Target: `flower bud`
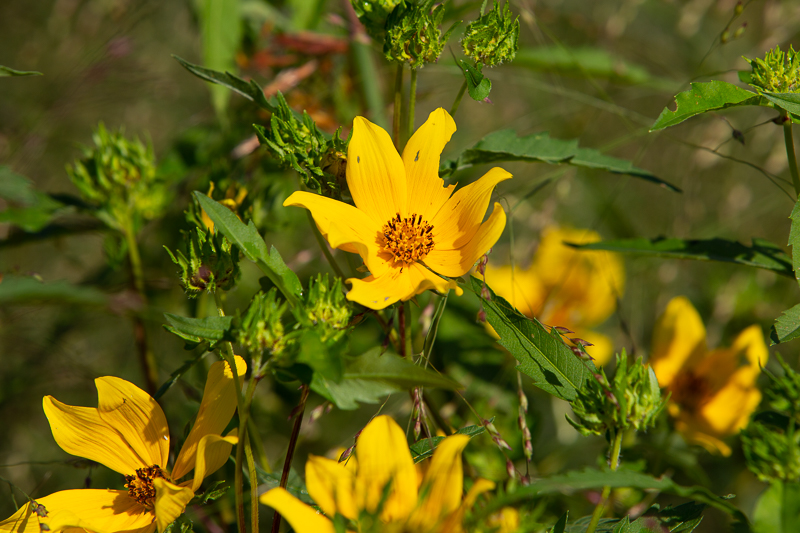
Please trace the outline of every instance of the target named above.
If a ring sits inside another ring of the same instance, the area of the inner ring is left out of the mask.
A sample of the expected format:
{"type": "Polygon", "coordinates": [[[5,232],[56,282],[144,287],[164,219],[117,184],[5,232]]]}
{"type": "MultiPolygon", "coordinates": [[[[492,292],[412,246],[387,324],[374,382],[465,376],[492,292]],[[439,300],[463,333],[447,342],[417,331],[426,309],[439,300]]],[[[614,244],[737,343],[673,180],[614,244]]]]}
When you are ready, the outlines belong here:
{"type": "Polygon", "coordinates": [[[341,279],[335,277],[331,283],[327,272],[310,280],[306,301],[305,314],[310,323],[320,331],[320,339],[324,342],[331,340],[337,340],[345,334],[352,312],[350,304],[346,300],[341,279]]]}
{"type": "Polygon", "coordinates": [[[417,5],[410,1],[401,3],[392,11],[387,20],[383,51],[387,60],[402,63],[408,63],[411,68],[419,68],[425,64],[437,61],[447,41],[455,28],[455,24],[443,34],[439,28],[445,13],[445,5],[441,4],[432,9],[433,0],[424,0],[417,5]]]}
{"type": "Polygon", "coordinates": [[[197,226],[193,229],[184,233],[188,257],[178,249],[174,255],[169,249],[165,247],[173,262],[180,267],[181,284],[187,294],[191,299],[206,290],[213,293],[218,289],[229,290],[235,285],[240,272],[238,264],[239,258],[239,249],[220,233],[205,232],[197,226]]]}
{"type": "Polygon", "coordinates": [[[512,15],[508,2],[501,8],[498,2],[494,0],[494,8],[490,11],[468,25],[461,41],[464,54],[475,62],[491,67],[513,60],[518,49],[518,39],[520,27],[519,18],[512,15]]]}
{"type": "Polygon", "coordinates": [[[758,58],[752,60],[747,58],[744,59],[750,64],[752,71],[749,75],[748,83],[753,86],[770,92],[781,93],[793,93],[800,92],[800,56],[791,45],[787,52],[781,51],[779,46],[769,51],[763,60],[758,58]]]}
{"type": "Polygon", "coordinates": [[[241,326],[238,332],[238,342],[251,354],[255,356],[278,357],[283,354],[287,344],[281,319],[287,308],[287,303],[278,301],[277,289],[272,288],[268,293],[260,292],[253,297],[248,308],[241,317],[241,326]]]}

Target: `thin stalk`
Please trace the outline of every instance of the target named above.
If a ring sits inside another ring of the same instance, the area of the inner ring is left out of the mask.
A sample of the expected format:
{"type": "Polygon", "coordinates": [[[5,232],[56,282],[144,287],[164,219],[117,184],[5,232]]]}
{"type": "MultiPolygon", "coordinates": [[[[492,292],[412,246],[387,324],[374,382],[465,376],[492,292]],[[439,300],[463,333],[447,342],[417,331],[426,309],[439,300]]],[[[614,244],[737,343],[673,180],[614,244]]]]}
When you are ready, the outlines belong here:
{"type": "Polygon", "coordinates": [[[410,89],[408,109],[408,118],[406,135],[404,136],[405,142],[410,138],[414,131],[415,121],[415,104],[417,88],[417,79],[418,69],[412,68],[411,67],[410,89]]]}
{"type": "Polygon", "coordinates": [[[252,436],[253,446],[255,454],[263,470],[268,473],[272,473],[271,467],[260,437],[258,430],[254,422],[252,417],[248,417],[247,425],[248,429],[248,433],[252,436]]]}
{"type": "Polygon", "coordinates": [[[467,84],[466,79],[462,84],[462,85],[455,99],[450,111],[450,115],[453,116],[455,115],[460,105],[462,99],[465,93],[467,88],[467,84]]]}
{"type": "Polygon", "coordinates": [[[786,111],[782,111],[781,116],[783,120],[784,137],[788,162],[792,178],[792,182],[796,193],[800,198],[800,174],[798,171],[798,167],[793,140],[792,125],[792,120],[786,111]]]}
{"type": "Polygon", "coordinates": [[[246,460],[250,479],[251,511],[251,532],[258,532],[258,481],[252,452],[250,442],[250,436],[247,430],[250,408],[255,390],[258,380],[251,377],[245,396],[244,405],[244,409],[239,411],[239,441],[236,452],[236,457],[237,473],[241,472],[244,461],[246,460]]]}
{"type": "Polygon", "coordinates": [[[398,309],[398,350],[401,357],[405,357],[406,355],[405,335],[406,325],[405,310],[406,312],[406,304],[402,302],[398,309]]]}
{"type": "Polygon", "coordinates": [[[403,349],[404,353],[410,357],[413,356],[412,335],[411,319],[412,319],[410,300],[403,303],[404,310],[405,326],[404,336],[401,341],[404,347],[403,349]]]}
{"type": "MultiPolygon", "coordinates": [[[[285,488],[287,484],[293,456],[296,447],[300,429],[305,409],[306,401],[309,394],[309,389],[308,385],[303,385],[302,388],[301,398],[299,404],[292,431],[280,481],[280,487],[285,488]]],[[[280,528],[281,516],[276,510],[274,516],[271,531],[273,533],[278,533],[280,528]]]]}
{"type": "MultiPolygon", "coordinates": [[[[594,533],[600,519],[604,513],[607,502],[610,495],[611,486],[605,486],[602,491],[601,498],[595,509],[590,524],[585,533],[594,533]]],[[[618,467],[620,453],[623,434],[623,431],[611,429],[613,437],[610,458],[610,467],[612,471],[616,471],[618,467]]]]}
{"type": "Polygon", "coordinates": [[[393,139],[396,148],[400,149],[400,130],[403,88],[403,64],[399,62],[396,72],[394,96],[394,103],[392,127],[393,139]]]}
{"type": "Polygon", "coordinates": [[[244,443],[244,449],[247,462],[251,488],[250,492],[251,512],[251,532],[259,532],[259,521],[258,482],[256,469],[252,451],[249,432],[247,434],[244,443]]]}
{"type": "Polygon", "coordinates": [[[343,280],[346,278],[334,257],[332,255],[327,244],[318,229],[310,211],[306,210],[306,213],[316,239],[320,248],[337,276],[343,280]]]}
{"type": "MultiPolygon", "coordinates": [[[[157,363],[148,341],[144,321],[140,315],[136,314],[133,319],[135,340],[139,357],[148,391],[151,395],[155,394],[158,388],[158,378],[157,363]]],[[[146,305],[146,298],[144,277],[141,258],[131,222],[129,220],[123,233],[126,241],[134,286],[141,299],[144,307],[146,305]]]]}

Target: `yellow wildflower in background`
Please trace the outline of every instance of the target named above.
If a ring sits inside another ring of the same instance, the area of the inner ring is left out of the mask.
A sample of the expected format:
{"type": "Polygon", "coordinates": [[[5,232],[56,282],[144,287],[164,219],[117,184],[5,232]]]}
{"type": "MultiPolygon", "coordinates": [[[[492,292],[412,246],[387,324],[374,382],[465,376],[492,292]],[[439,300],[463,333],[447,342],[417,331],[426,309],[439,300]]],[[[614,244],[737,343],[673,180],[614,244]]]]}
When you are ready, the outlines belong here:
{"type": "Polygon", "coordinates": [[[485,270],[487,284],[499,295],[505,298],[524,315],[536,318],[547,325],[565,327],[575,332],[574,336],[585,340],[592,344],[587,350],[598,365],[606,364],[613,354],[613,342],[606,336],[595,332],[590,329],[606,320],[614,311],[617,297],[621,295],[624,289],[625,276],[622,262],[616,254],[600,251],[578,251],[562,243],[567,242],[583,244],[599,241],[601,237],[596,232],[583,229],[549,228],[543,231],[540,243],[529,267],[524,269],[508,266],[496,267],[488,264],[485,270]]]}
{"type": "Polygon", "coordinates": [[[407,143],[401,159],[386,131],[362,117],[356,117],[347,155],[347,181],[355,206],[307,192],[295,192],[284,202],[284,206],[299,206],[310,210],[320,231],[332,247],[360,255],[371,275],[363,279],[351,278],[346,281],[353,285],[346,298],[373,309],[382,309],[400,300],[405,301],[430,288],[443,293],[456,286],[455,282],[440,276],[457,277],[468,272],[476,260],[496,242],[503,230],[507,217],[498,202],[486,222],[482,223],[494,186],[512,176],[502,168],[494,168],[477,181],[453,192],[455,185],[445,186],[438,174],[440,154],[456,129],[454,121],[443,108],[434,111],[407,143]]]}
{"type": "Polygon", "coordinates": [[[419,478],[403,431],[392,418],[384,415],[375,418],[365,427],[358,439],[355,454],[344,463],[312,455],[306,464],[306,486],[309,494],[326,516],[321,515],[313,508],[301,502],[284,489],[276,487],[260,497],[261,503],[274,508],[288,521],[297,533],[334,533],[332,518],[338,514],[351,521],[363,533],[370,531],[412,531],[422,533],[461,533],[464,512],[472,506],[479,494],[494,488],[494,483],[483,479],[477,480],[462,502],[463,482],[462,452],[469,440],[465,435],[451,435],[439,444],[423,477],[419,478]],[[372,523],[366,516],[377,516],[377,523],[372,523]]]}
{"type": "MultiPolygon", "coordinates": [[[[233,182],[226,191],[226,197],[218,202],[227,207],[242,220],[238,212],[248,193],[246,188],[233,182]]],[[[215,228],[215,224],[204,210],[201,209],[201,220],[204,226],[213,233],[215,228]]],[[[213,199],[212,194],[215,188],[214,182],[211,182],[206,196],[213,199]]]]}
{"type": "Polygon", "coordinates": [[[655,325],[650,362],[661,386],[667,388],[671,395],[667,410],[675,420],[675,427],[688,441],[702,445],[709,451],[728,456],[732,450],[721,439],[736,434],[747,425],[750,416],[760,402],[761,394],[755,384],[761,368],[767,363],[768,351],[759,325],[749,326],[737,336],[730,348],[720,348],[710,351],[706,347],[706,332],[700,316],[686,297],[674,297],[655,325]]]}
{"type": "MultiPolygon", "coordinates": [[[[220,436],[233,416],[236,406],[236,394],[232,372],[227,364],[221,361],[213,364],[209,372],[200,408],[194,424],[170,472],[167,468],[170,439],[166,418],[159,404],[144,391],[124,379],[108,376],[95,379],[98,395],[98,408],[65,405],[51,396],[44,397],[43,406],[56,442],[65,452],[98,462],[125,476],[127,490],[78,489],[61,491],[36,500],[39,506],[44,506],[44,515],[28,503],[0,524],[0,532],[28,533],[55,532],[73,528],[82,528],[91,532],[111,533],[124,531],[128,533],[152,533],[157,529],[160,533],[182,513],[205,477],[216,471],[226,462],[237,439],[236,435],[220,436]],[[195,478],[179,483],[179,479],[193,471],[195,478]]],[[[243,377],[247,364],[237,355],[236,361],[238,374],[243,377]]]]}

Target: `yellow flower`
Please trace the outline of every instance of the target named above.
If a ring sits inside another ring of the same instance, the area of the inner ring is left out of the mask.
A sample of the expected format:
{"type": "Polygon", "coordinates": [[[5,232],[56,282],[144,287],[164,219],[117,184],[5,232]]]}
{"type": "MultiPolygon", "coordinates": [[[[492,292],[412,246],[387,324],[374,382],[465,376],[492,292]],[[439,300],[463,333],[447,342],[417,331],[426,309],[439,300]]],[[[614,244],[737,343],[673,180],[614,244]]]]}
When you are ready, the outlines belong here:
{"type": "MultiPolygon", "coordinates": [[[[65,405],[50,396],[44,397],[43,406],[56,442],[65,452],[98,462],[125,476],[127,490],[80,489],[60,491],[35,501],[47,511],[44,517],[29,503],[22,507],[11,517],[0,523],[0,533],[42,533],[45,524],[51,533],[73,528],[80,528],[97,533],[152,533],[157,529],[160,533],[182,513],[205,477],[219,469],[227,460],[238,437],[231,434],[225,437],[220,435],[230,421],[236,408],[236,394],[232,372],[227,364],[220,361],[211,365],[197,418],[170,472],[167,468],[170,441],[167,421],[159,404],[145,392],[123,379],[108,376],[95,379],[98,395],[98,408],[65,405]],[[181,482],[177,481],[193,470],[194,478],[181,482]]],[[[243,377],[247,364],[237,356],[236,362],[238,374],[243,377]]]]}
{"type": "Polygon", "coordinates": [[[306,465],[306,484],[309,494],[327,517],[322,515],[281,488],[272,489],[260,497],[260,502],[276,509],[290,524],[297,533],[334,533],[332,518],[338,514],[353,522],[360,531],[413,531],[423,533],[461,533],[463,515],[474,503],[479,494],[495,487],[493,482],[481,478],[476,482],[462,502],[463,476],[461,453],[470,439],[464,435],[451,435],[441,442],[435,451],[429,466],[420,481],[403,431],[392,418],[384,415],[375,418],[365,427],[358,439],[355,454],[344,464],[330,459],[311,455],[306,465]],[[378,515],[379,524],[370,524],[365,515],[378,515]]]}
{"type": "Polygon", "coordinates": [[[675,420],[675,427],[688,441],[702,445],[709,451],[728,456],[732,451],[721,439],[737,433],[746,426],[750,416],[760,402],[761,394],[755,385],[761,367],[766,364],[768,353],[760,327],[756,325],[748,327],[737,336],[730,348],[719,348],[710,352],[706,346],[706,332],[700,316],[686,297],[674,297],[655,325],[650,363],[662,387],[666,387],[671,394],[668,411],[675,420]]]}
{"type": "Polygon", "coordinates": [[[493,168],[479,180],[452,193],[455,185],[445,186],[438,174],[440,153],[456,129],[454,121],[443,108],[434,111],[408,142],[401,158],[385,131],[362,117],[356,117],[347,156],[347,181],[355,206],[307,192],[295,192],[284,202],[284,206],[299,206],[310,210],[320,231],[332,247],[360,255],[371,275],[363,279],[353,278],[346,280],[353,285],[346,298],[373,309],[382,309],[400,300],[405,301],[430,288],[445,293],[451,288],[459,290],[454,282],[440,276],[457,277],[467,273],[476,260],[497,241],[505,225],[505,214],[499,203],[495,203],[492,214],[482,223],[494,186],[512,176],[503,169],[493,168]]]}
{"type": "MultiPolygon", "coordinates": [[[[237,211],[244,201],[248,192],[246,188],[237,184],[232,183],[226,191],[226,197],[219,202],[227,207],[241,219],[237,211]]],[[[204,210],[201,209],[201,220],[205,227],[214,233],[215,224],[204,210]]],[[[214,182],[211,182],[207,194],[208,197],[213,199],[212,194],[215,188],[214,182]]]]}
{"type": "Polygon", "coordinates": [[[613,342],[606,336],[589,329],[605,321],[615,309],[617,297],[623,293],[625,278],[623,264],[616,254],[599,251],[585,252],[576,250],[563,244],[567,242],[582,244],[599,241],[601,237],[596,232],[582,229],[550,228],[545,230],[531,264],[527,269],[487,265],[485,272],[487,284],[499,295],[505,298],[524,315],[537,318],[548,325],[565,327],[575,332],[574,336],[585,340],[592,344],[587,350],[599,365],[605,364],[613,353],[613,342]]]}

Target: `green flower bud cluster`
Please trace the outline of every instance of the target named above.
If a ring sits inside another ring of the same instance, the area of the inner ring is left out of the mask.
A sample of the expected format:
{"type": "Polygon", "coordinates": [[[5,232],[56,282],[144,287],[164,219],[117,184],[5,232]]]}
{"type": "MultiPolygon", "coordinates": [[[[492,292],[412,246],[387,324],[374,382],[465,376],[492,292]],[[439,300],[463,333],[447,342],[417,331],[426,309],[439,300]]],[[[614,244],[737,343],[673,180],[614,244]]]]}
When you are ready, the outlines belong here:
{"type": "Polygon", "coordinates": [[[790,481],[800,481],[800,432],[798,426],[800,411],[800,375],[789,366],[779,355],[774,354],[785,373],[779,378],[765,370],[770,379],[770,384],[765,391],[765,400],[770,409],[756,414],[747,427],[742,431],[741,436],[744,454],[749,468],[763,481],[777,480],[790,481]]]}
{"type": "Polygon", "coordinates": [[[387,18],[392,12],[403,0],[351,0],[351,4],[359,19],[366,29],[369,36],[378,41],[383,40],[387,18]]]}
{"type": "Polygon", "coordinates": [[[111,134],[101,122],[93,135],[94,149],[85,148],[84,157],[66,168],[68,175],[86,200],[97,206],[96,215],[111,228],[124,232],[137,230],[144,221],[160,216],[170,200],[165,182],[157,177],[152,147],[144,145],[138,138],[131,140],[125,138],[123,130],[111,134]]]}
{"type": "Polygon", "coordinates": [[[287,346],[287,340],[284,333],[282,318],[287,309],[287,303],[279,301],[277,290],[273,288],[266,292],[259,292],[253,298],[248,308],[240,319],[241,324],[238,330],[238,341],[255,359],[260,361],[262,356],[271,357],[280,357],[284,352],[287,346]]]}
{"type": "Polygon", "coordinates": [[[519,17],[514,17],[507,1],[502,9],[496,0],[493,9],[468,25],[461,41],[462,48],[465,55],[477,63],[492,67],[505,62],[512,62],[518,49],[518,40],[520,28],[519,17]]]}
{"type": "Polygon", "coordinates": [[[233,244],[219,232],[203,231],[199,226],[187,232],[183,232],[187,246],[188,257],[178,250],[174,254],[165,246],[173,262],[180,267],[181,284],[188,296],[192,298],[206,290],[213,293],[218,289],[229,290],[234,286],[240,273],[239,264],[239,251],[237,246],[233,244]]]}
{"type": "Polygon", "coordinates": [[[351,307],[346,300],[341,279],[335,277],[331,284],[327,273],[310,279],[306,300],[305,314],[309,322],[315,326],[323,342],[332,341],[338,341],[346,332],[352,312],[351,307]]]}
{"type": "Polygon", "coordinates": [[[347,140],[341,139],[339,129],[330,140],[320,131],[311,117],[305,111],[300,120],[290,108],[282,94],[277,94],[278,105],[271,118],[269,128],[257,125],[255,127],[259,140],[269,153],[285,167],[293,169],[300,174],[303,185],[326,196],[337,196],[340,190],[342,169],[339,163],[347,148],[347,140]]]}
{"type": "Polygon", "coordinates": [[[455,28],[455,24],[443,34],[439,28],[442,22],[445,12],[444,5],[440,4],[433,9],[433,0],[424,0],[419,4],[415,4],[408,1],[399,5],[392,11],[387,20],[383,51],[387,60],[402,63],[408,63],[411,68],[418,68],[438,60],[447,41],[455,28]]]}
{"type": "Polygon", "coordinates": [[[782,93],[793,93],[800,92],[800,56],[791,45],[788,52],[781,51],[779,46],[769,51],[763,60],[758,58],[752,60],[744,58],[750,65],[752,69],[747,82],[751,85],[769,92],[782,93]]]}
{"type": "Polygon", "coordinates": [[[604,435],[610,428],[616,432],[629,429],[644,430],[653,425],[665,404],[655,374],[651,368],[643,363],[641,357],[628,367],[627,355],[624,351],[616,357],[616,371],[613,383],[609,382],[603,370],[587,381],[584,389],[578,391],[578,395],[571,403],[577,421],[567,416],[567,421],[584,436],[593,435],[604,435]]]}

